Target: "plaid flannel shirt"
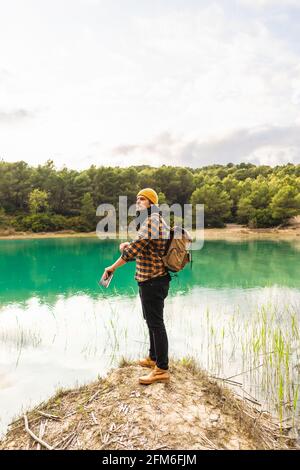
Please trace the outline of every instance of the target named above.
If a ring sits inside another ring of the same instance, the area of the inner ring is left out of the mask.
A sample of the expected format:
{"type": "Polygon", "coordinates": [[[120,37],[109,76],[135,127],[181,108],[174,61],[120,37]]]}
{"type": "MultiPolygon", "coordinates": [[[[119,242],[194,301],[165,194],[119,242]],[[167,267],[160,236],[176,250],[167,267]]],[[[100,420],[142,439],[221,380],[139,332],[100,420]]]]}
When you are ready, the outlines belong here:
{"type": "Polygon", "coordinates": [[[165,253],[167,243],[169,236],[169,230],[167,226],[162,220],[162,216],[156,213],[149,215],[140,228],[136,237],[122,252],[121,258],[127,262],[136,259],[136,267],[135,278],[138,282],[142,282],[148,279],[167,274],[168,271],[166,269],[161,258],[165,253]]]}

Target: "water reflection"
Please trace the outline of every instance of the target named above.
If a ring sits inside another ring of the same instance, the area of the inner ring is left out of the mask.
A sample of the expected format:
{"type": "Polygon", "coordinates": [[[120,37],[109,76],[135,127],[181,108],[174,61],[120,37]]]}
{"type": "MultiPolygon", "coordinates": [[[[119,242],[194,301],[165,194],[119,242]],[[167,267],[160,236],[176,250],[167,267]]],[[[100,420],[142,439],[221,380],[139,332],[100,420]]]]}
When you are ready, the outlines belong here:
{"type": "MultiPolygon", "coordinates": [[[[16,304],[7,306],[0,316],[0,378],[0,404],[1,426],[3,430],[14,415],[20,412],[21,408],[31,406],[51,396],[59,386],[71,387],[94,380],[98,374],[103,375],[112,367],[116,366],[122,355],[132,360],[142,356],[148,351],[147,329],[141,313],[139,297],[120,297],[94,299],[84,294],[66,298],[61,295],[53,306],[42,305],[37,297],[26,302],[26,309],[16,304]]],[[[167,299],[165,315],[168,332],[171,357],[180,358],[191,354],[210,373],[225,377],[239,373],[253,364],[253,338],[260,337],[259,323],[264,309],[271,316],[267,323],[270,333],[268,348],[272,349],[273,336],[279,327],[292,351],[290,359],[290,383],[296,382],[297,371],[294,367],[300,362],[299,338],[296,334],[293,325],[300,325],[300,290],[273,286],[272,288],[238,289],[217,289],[194,287],[187,295],[174,295],[167,299]]],[[[245,390],[260,399],[264,399],[262,387],[264,377],[268,373],[271,382],[273,372],[258,368],[256,378],[246,374],[241,376],[245,390]]],[[[260,360],[264,351],[259,350],[255,359],[260,360]]],[[[268,389],[268,400],[272,401],[270,383],[268,389]]],[[[276,385],[273,394],[276,398],[276,385]]]]}
{"type": "MultiPolygon", "coordinates": [[[[108,290],[98,287],[97,282],[105,266],[109,265],[118,254],[118,242],[90,239],[69,239],[0,241],[0,432],[5,430],[13,416],[51,396],[59,386],[71,387],[94,380],[116,365],[122,356],[132,359],[140,357],[148,352],[147,329],[142,316],[136,283],[133,278],[135,266],[133,262],[118,270],[108,290]]],[[[290,401],[296,397],[300,356],[299,343],[300,333],[300,272],[299,253],[293,243],[258,241],[232,243],[221,241],[206,242],[202,250],[193,254],[193,268],[188,267],[172,280],[170,295],[167,299],[165,313],[171,357],[180,358],[191,354],[210,373],[225,377],[234,375],[255,367],[254,373],[239,375],[244,390],[262,401],[265,407],[274,407],[278,401],[278,381],[283,373],[288,387],[284,392],[290,401]]]]}
{"type": "MultiPolygon", "coordinates": [[[[0,240],[0,305],[6,305],[16,301],[25,307],[26,300],[36,296],[41,303],[54,306],[58,296],[62,295],[67,298],[80,294],[86,294],[95,299],[102,297],[118,295],[135,296],[137,292],[137,285],[134,279],[135,262],[132,262],[118,269],[108,290],[98,286],[97,282],[102,274],[104,267],[111,264],[119,255],[118,248],[119,242],[108,240],[68,238],[64,239],[14,240],[0,240]]],[[[195,286],[215,288],[234,287],[250,288],[276,285],[300,288],[300,271],[299,252],[295,243],[284,241],[277,242],[261,240],[235,243],[217,240],[219,241],[206,241],[202,250],[194,251],[192,267],[188,266],[173,279],[170,295],[180,292],[187,293],[195,286]]]]}

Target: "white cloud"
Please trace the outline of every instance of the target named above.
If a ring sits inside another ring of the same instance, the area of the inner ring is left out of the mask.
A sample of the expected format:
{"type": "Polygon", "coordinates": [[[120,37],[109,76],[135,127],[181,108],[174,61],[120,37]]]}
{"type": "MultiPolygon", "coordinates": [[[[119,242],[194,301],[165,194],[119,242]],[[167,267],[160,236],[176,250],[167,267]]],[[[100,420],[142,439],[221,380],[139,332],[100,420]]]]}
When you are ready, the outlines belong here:
{"type": "MultiPolygon", "coordinates": [[[[43,7],[36,1],[30,0],[24,5],[21,1],[12,0],[5,8],[0,18],[0,45],[1,69],[7,72],[0,77],[0,111],[35,110],[34,119],[19,121],[16,127],[5,125],[0,113],[0,153],[8,160],[24,159],[35,165],[50,158],[73,167],[84,168],[92,163],[128,165],[135,162],[161,164],[177,157],[184,166],[185,153],[180,153],[174,142],[224,142],[224,136],[238,134],[243,128],[246,134],[259,127],[288,129],[300,123],[299,104],[299,56],[280,35],[266,28],[263,17],[233,16],[222,2],[211,3],[205,7],[186,2],[185,7],[178,9],[164,7],[150,15],[142,1],[136,9],[116,10],[114,3],[92,0],[88,2],[64,0],[63,7],[57,0],[43,2],[43,7]],[[135,142],[154,142],[157,150],[150,154],[145,145],[135,142]]],[[[283,149],[273,133],[274,142],[259,148],[259,159],[270,154],[270,148],[281,148],[273,154],[280,160],[283,149]]],[[[258,148],[252,148],[240,158],[257,158],[258,148]]],[[[217,154],[210,152],[209,145],[205,163],[212,163],[217,154]]],[[[292,158],[300,158],[297,151],[292,158]]],[[[196,144],[193,152],[200,148],[196,144]]]]}
{"type": "Polygon", "coordinates": [[[233,132],[203,140],[195,139],[187,140],[167,133],[159,135],[151,142],[120,146],[113,150],[113,155],[124,155],[124,161],[132,160],[136,164],[141,164],[145,155],[149,164],[158,164],[163,159],[165,163],[195,167],[199,167],[210,163],[227,164],[228,162],[237,163],[244,161],[259,164],[267,164],[272,165],[290,163],[296,163],[300,161],[300,126],[282,127],[268,127],[260,126],[250,130],[241,128],[233,132]]]}
{"type": "Polygon", "coordinates": [[[35,115],[32,111],[24,109],[15,109],[7,111],[8,110],[1,110],[0,108],[0,124],[4,125],[5,124],[10,125],[18,123],[28,119],[31,118],[35,117],[35,115]]]}
{"type": "Polygon", "coordinates": [[[256,8],[273,7],[279,6],[284,8],[293,7],[300,7],[299,2],[299,0],[236,0],[242,5],[244,5],[256,8]]]}

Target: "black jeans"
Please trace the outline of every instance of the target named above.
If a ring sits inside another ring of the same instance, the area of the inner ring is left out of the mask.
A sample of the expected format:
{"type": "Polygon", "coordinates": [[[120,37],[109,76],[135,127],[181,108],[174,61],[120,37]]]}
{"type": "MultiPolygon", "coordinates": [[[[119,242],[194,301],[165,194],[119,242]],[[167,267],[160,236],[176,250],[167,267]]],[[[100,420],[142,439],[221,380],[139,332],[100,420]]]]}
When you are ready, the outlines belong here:
{"type": "Polygon", "coordinates": [[[138,282],[139,288],[139,293],[142,305],[143,315],[148,327],[149,331],[150,344],[149,355],[151,359],[156,361],[157,366],[162,369],[168,369],[168,339],[163,317],[164,301],[168,294],[170,281],[171,277],[169,273],[168,274],[150,279],[142,282],[138,282]]]}

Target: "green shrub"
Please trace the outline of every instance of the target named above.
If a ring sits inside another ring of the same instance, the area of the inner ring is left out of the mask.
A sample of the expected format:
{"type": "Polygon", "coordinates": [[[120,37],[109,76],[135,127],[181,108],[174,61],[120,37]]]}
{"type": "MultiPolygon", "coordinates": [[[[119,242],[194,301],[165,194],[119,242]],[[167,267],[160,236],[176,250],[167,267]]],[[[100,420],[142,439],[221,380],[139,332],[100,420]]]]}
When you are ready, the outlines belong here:
{"type": "Polygon", "coordinates": [[[6,218],[4,209],[0,207],[0,225],[1,227],[6,226],[6,218]]]}
{"type": "Polygon", "coordinates": [[[272,214],[270,207],[262,209],[257,209],[255,210],[253,215],[250,217],[249,222],[249,227],[252,228],[256,228],[271,227],[275,225],[276,225],[277,221],[273,219],[272,214]]]}
{"type": "Polygon", "coordinates": [[[16,216],[12,223],[14,228],[18,231],[31,231],[36,233],[39,232],[49,232],[65,230],[72,230],[80,232],[86,232],[95,230],[96,228],[87,223],[81,216],[66,217],[62,215],[53,214],[47,213],[38,213],[36,214],[25,215],[20,215],[16,216]]]}

